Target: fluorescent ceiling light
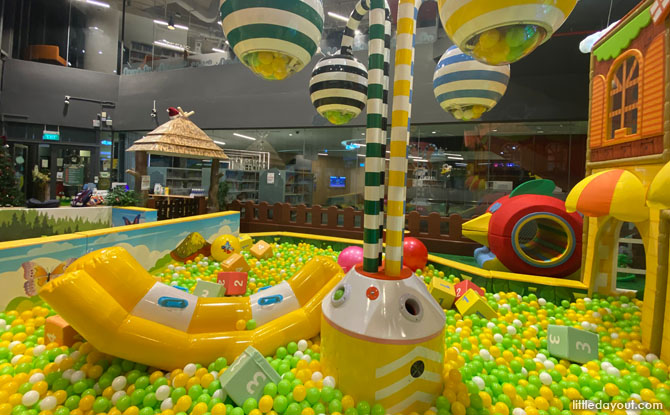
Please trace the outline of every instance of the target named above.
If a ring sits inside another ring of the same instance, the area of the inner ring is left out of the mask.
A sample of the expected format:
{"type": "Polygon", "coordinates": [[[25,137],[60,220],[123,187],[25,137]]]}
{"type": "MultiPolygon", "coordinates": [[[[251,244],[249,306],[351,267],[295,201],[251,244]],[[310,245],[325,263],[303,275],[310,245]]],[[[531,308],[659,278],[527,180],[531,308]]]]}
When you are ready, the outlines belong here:
{"type": "Polygon", "coordinates": [[[353,145],[359,148],[362,147],[366,147],[366,144],[353,143],[353,145]]]}
{"type": "Polygon", "coordinates": [[[448,156],[447,158],[451,160],[464,160],[464,158],[462,157],[458,157],[448,156]]]}
{"type": "Polygon", "coordinates": [[[190,29],[186,26],[178,24],[174,24],[174,27],[178,29],[184,30],[188,30],[190,29]]]}
{"type": "Polygon", "coordinates": [[[326,153],[318,153],[319,156],[328,156],[328,154],[326,153]]]}
{"type": "Polygon", "coordinates": [[[164,26],[168,26],[168,22],[166,22],[162,20],[154,19],[156,20],[153,20],[154,23],[160,25],[164,26]]]}
{"type": "Polygon", "coordinates": [[[436,131],[432,131],[432,134],[436,134],[436,131]]]}
{"type": "Polygon", "coordinates": [[[358,154],[358,157],[365,157],[365,154],[358,154]]]}
{"type": "Polygon", "coordinates": [[[421,159],[421,157],[419,156],[410,156],[412,155],[408,156],[408,158],[413,159],[421,159]]]}
{"type": "Polygon", "coordinates": [[[214,144],[215,143],[219,145],[226,145],[226,143],[221,141],[214,140],[214,144]]]}
{"type": "Polygon", "coordinates": [[[221,49],[217,48],[212,48],[212,51],[215,52],[221,53],[225,53],[225,51],[221,49]]]}
{"type": "Polygon", "coordinates": [[[461,154],[449,153],[443,153],[447,156],[462,157],[462,155],[461,154]]]}
{"type": "Polygon", "coordinates": [[[428,162],[428,160],[424,159],[416,159],[413,161],[420,162],[428,162]]]}
{"type": "Polygon", "coordinates": [[[332,12],[329,11],[328,14],[332,18],[347,22],[349,21],[349,18],[346,17],[336,13],[332,12]]]}
{"type": "Polygon", "coordinates": [[[160,41],[154,41],[154,44],[161,47],[172,50],[179,51],[183,52],[185,49],[184,47],[167,43],[168,42],[160,41]]]}
{"type": "Polygon", "coordinates": [[[110,4],[101,1],[95,0],[86,0],[86,3],[94,5],[105,8],[110,8],[110,4]]]}
{"type": "Polygon", "coordinates": [[[247,139],[255,141],[257,139],[253,137],[252,137],[237,133],[233,133],[233,135],[238,137],[247,139]]]}

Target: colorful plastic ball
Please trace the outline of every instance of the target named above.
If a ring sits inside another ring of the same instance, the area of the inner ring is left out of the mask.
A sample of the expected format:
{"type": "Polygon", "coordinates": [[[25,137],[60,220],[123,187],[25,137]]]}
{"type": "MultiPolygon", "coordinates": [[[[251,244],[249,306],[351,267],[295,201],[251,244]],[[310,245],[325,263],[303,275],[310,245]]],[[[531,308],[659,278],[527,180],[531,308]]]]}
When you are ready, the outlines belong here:
{"type": "Polygon", "coordinates": [[[237,237],[233,235],[228,234],[224,234],[217,237],[214,241],[211,246],[211,255],[215,260],[220,262],[226,260],[231,254],[235,253],[239,253],[241,250],[241,246],[237,237]]]}
{"type": "Polygon", "coordinates": [[[337,261],[344,271],[347,272],[354,266],[363,262],[363,248],[359,246],[349,246],[343,250],[339,255],[337,261]]]}
{"type": "Polygon", "coordinates": [[[328,56],[320,60],[314,68],[310,82],[310,88],[311,100],[317,111],[321,115],[334,125],[343,125],[359,115],[367,101],[367,71],[364,65],[355,59],[351,54],[342,53],[332,56],[328,56]]]}
{"type": "Polygon", "coordinates": [[[506,91],[510,75],[510,65],[498,66],[491,66],[478,61],[471,56],[462,52],[458,47],[452,46],[441,57],[434,72],[433,87],[435,97],[442,108],[453,115],[457,119],[467,121],[480,118],[482,114],[495,106],[506,91]]]}
{"type": "Polygon", "coordinates": [[[318,49],[322,34],[324,21],[322,0],[288,0],[264,2],[251,2],[244,0],[223,0],[220,7],[223,31],[234,52],[246,66],[263,79],[272,80],[281,80],[303,69],[309,62],[318,49]]]}
{"type": "Polygon", "coordinates": [[[419,239],[412,237],[405,237],[403,244],[403,265],[408,267],[414,271],[422,269],[426,266],[428,259],[428,251],[426,247],[419,239]]]}
{"type": "Polygon", "coordinates": [[[456,45],[466,53],[485,63],[493,65],[501,65],[514,62],[528,55],[538,46],[550,38],[565,21],[575,7],[577,0],[556,0],[549,2],[542,0],[522,0],[511,3],[501,3],[489,0],[469,0],[457,2],[449,1],[438,2],[439,12],[445,31],[456,45]]]}

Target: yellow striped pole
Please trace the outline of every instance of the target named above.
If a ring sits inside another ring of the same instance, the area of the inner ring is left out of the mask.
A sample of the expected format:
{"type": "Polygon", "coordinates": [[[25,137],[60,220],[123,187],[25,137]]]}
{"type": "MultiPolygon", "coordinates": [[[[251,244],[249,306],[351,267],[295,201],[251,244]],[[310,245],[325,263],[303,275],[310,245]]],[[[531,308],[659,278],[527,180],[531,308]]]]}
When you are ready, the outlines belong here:
{"type": "Polygon", "coordinates": [[[400,275],[403,261],[403,234],[405,226],[406,177],[407,169],[407,149],[411,116],[411,99],[413,83],[414,46],[416,30],[416,19],[422,0],[400,0],[398,7],[395,64],[395,69],[393,83],[393,104],[391,130],[386,233],[386,275],[391,276],[400,275]]]}

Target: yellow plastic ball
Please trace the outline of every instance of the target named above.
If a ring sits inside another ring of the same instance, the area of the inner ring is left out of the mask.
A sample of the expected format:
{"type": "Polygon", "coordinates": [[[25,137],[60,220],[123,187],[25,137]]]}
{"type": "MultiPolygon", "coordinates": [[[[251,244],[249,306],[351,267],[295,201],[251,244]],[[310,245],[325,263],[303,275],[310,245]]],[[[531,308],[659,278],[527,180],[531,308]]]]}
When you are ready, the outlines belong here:
{"type": "Polygon", "coordinates": [[[500,38],[500,32],[495,28],[486,31],[480,35],[479,40],[479,45],[484,49],[489,49],[495,46],[499,42],[500,38]]]}
{"type": "Polygon", "coordinates": [[[241,250],[241,246],[239,242],[238,238],[233,235],[228,234],[224,234],[217,237],[214,241],[211,246],[211,255],[215,260],[220,262],[225,260],[234,253],[239,253],[241,250]]]}

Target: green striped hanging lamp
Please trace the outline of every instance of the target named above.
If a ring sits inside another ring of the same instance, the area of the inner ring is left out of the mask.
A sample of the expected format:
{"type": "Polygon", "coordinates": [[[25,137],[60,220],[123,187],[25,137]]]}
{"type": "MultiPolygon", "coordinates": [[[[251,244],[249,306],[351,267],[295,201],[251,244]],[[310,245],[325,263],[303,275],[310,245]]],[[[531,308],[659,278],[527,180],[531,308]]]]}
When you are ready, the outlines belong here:
{"type": "Polygon", "coordinates": [[[258,76],[268,80],[281,80],[303,69],[309,62],[318,49],[322,34],[324,19],[322,0],[223,0],[220,9],[224,34],[237,57],[258,76]]]}

